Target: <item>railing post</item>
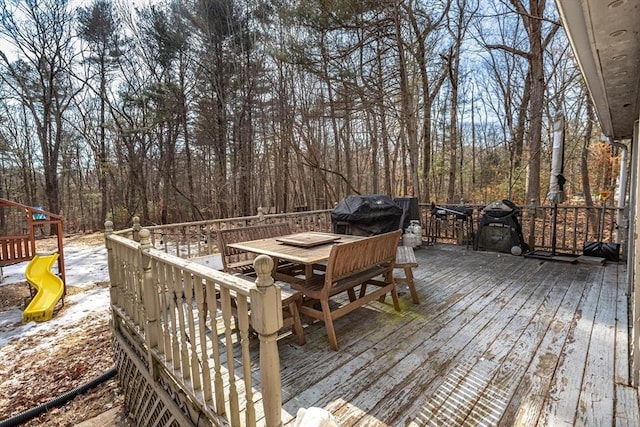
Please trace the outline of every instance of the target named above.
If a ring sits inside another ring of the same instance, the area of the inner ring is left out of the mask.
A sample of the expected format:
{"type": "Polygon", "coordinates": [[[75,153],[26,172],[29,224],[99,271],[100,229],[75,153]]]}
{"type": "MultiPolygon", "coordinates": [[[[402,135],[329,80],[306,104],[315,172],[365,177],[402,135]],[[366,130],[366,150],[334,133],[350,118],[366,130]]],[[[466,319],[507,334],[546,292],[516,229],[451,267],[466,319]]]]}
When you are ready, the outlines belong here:
{"type": "Polygon", "coordinates": [[[536,241],[535,236],[535,225],[537,206],[536,199],[532,199],[528,206],[529,220],[529,234],[528,243],[530,252],[535,250],[535,245],[536,241]]]}
{"type": "Polygon", "coordinates": [[[132,235],[132,239],[136,242],[140,242],[140,238],[139,234],[142,228],[141,224],[140,223],[140,219],[138,216],[134,216],[133,218],[132,235]]]}
{"type": "Polygon", "coordinates": [[[157,349],[159,340],[158,327],[158,303],[151,262],[151,257],[147,254],[152,246],[150,239],[150,231],[144,228],[139,231],[138,235],[140,240],[142,279],[142,303],[145,325],[145,336],[147,347],[149,366],[149,370],[152,378],[156,378],[157,371],[155,365],[153,355],[153,350],[157,349]]]}
{"type": "Polygon", "coordinates": [[[260,255],[254,261],[254,268],[257,274],[256,289],[251,289],[251,308],[252,326],[259,335],[260,345],[260,370],[264,411],[266,426],[282,426],[281,414],[282,406],[280,368],[277,344],[277,334],[283,323],[280,290],[275,284],[271,274],[275,262],[268,256],[260,255]]]}

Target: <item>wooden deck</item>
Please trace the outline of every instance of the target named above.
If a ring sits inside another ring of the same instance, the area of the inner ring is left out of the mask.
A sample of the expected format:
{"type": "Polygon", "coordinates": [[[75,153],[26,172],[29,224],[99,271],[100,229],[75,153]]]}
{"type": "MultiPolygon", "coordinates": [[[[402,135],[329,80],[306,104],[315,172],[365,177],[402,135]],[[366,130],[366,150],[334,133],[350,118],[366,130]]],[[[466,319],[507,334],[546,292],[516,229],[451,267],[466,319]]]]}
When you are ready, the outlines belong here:
{"type": "Polygon", "coordinates": [[[463,425],[546,425],[640,425],[637,391],[630,386],[626,268],[624,264],[609,263],[605,266],[546,261],[489,252],[477,252],[456,246],[436,245],[416,250],[419,266],[414,272],[420,300],[420,305],[413,305],[405,288],[401,298],[403,313],[394,312],[390,297],[384,304],[377,301],[336,320],[335,325],[340,344],[339,352],[330,351],[324,326],[318,322],[305,327],[307,345],[298,346],[293,336],[282,338],[279,343],[282,378],[284,422],[291,425],[298,409],[314,406],[328,409],[342,426],[463,425]]]}

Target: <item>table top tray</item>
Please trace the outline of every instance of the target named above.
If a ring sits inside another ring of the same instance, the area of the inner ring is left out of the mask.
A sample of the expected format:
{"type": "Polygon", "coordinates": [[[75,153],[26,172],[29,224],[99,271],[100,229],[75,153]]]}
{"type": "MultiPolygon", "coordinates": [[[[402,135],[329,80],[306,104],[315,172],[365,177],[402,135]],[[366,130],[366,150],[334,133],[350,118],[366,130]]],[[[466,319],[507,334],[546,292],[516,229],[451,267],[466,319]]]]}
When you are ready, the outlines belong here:
{"type": "Polygon", "coordinates": [[[330,235],[319,233],[305,232],[276,238],[277,242],[284,244],[307,248],[335,242],[341,238],[340,236],[330,235]]]}

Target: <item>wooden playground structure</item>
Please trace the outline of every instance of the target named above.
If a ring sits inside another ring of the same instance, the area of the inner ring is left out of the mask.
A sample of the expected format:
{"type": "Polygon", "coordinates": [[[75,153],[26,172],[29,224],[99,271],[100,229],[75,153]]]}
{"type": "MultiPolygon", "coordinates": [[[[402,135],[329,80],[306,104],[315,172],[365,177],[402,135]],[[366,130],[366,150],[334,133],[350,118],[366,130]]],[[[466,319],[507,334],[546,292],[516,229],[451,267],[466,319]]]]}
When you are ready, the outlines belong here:
{"type": "Polygon", "coordinates": [[[54,226],[57,239],[57,251],[59,255],[57,262],[58,266],[58,273],[63,282],[66,283],[63,250],[63,223],[62,216],[45,211],[39,208],[25,205],[15,202],[0,198],[0,269],[5,266],[32,260],[36,253],[36,231],[41,230],[46,226],[54,226]]]}

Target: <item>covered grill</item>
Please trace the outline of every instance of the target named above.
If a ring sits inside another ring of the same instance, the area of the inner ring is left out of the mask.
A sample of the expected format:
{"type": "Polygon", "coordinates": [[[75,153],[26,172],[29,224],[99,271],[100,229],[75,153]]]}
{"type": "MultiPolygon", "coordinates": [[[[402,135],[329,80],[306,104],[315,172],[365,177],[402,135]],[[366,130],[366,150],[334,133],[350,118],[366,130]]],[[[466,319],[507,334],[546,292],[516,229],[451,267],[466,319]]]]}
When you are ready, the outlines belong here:
{"type": "Polygon", "coordinates": [[[396,230],[400,228],[403,215],[403,209],[396,204],[391,198],[385,195],[350,195],[337,204],[331,214],[333,229],[334,233],[367,236],[380,234],[396,230]]]}
{"type": "Polygon", "coordinates": [[[518,254],[528,251],[528,246],[523,239],[522,229],[518,219],[520,212],[517,206],[505,198],[504,200],[491,203],[482,210],[483,214],[479,221],[478,229],[474,243],[474,250],[485,250],[518,254]]]}

